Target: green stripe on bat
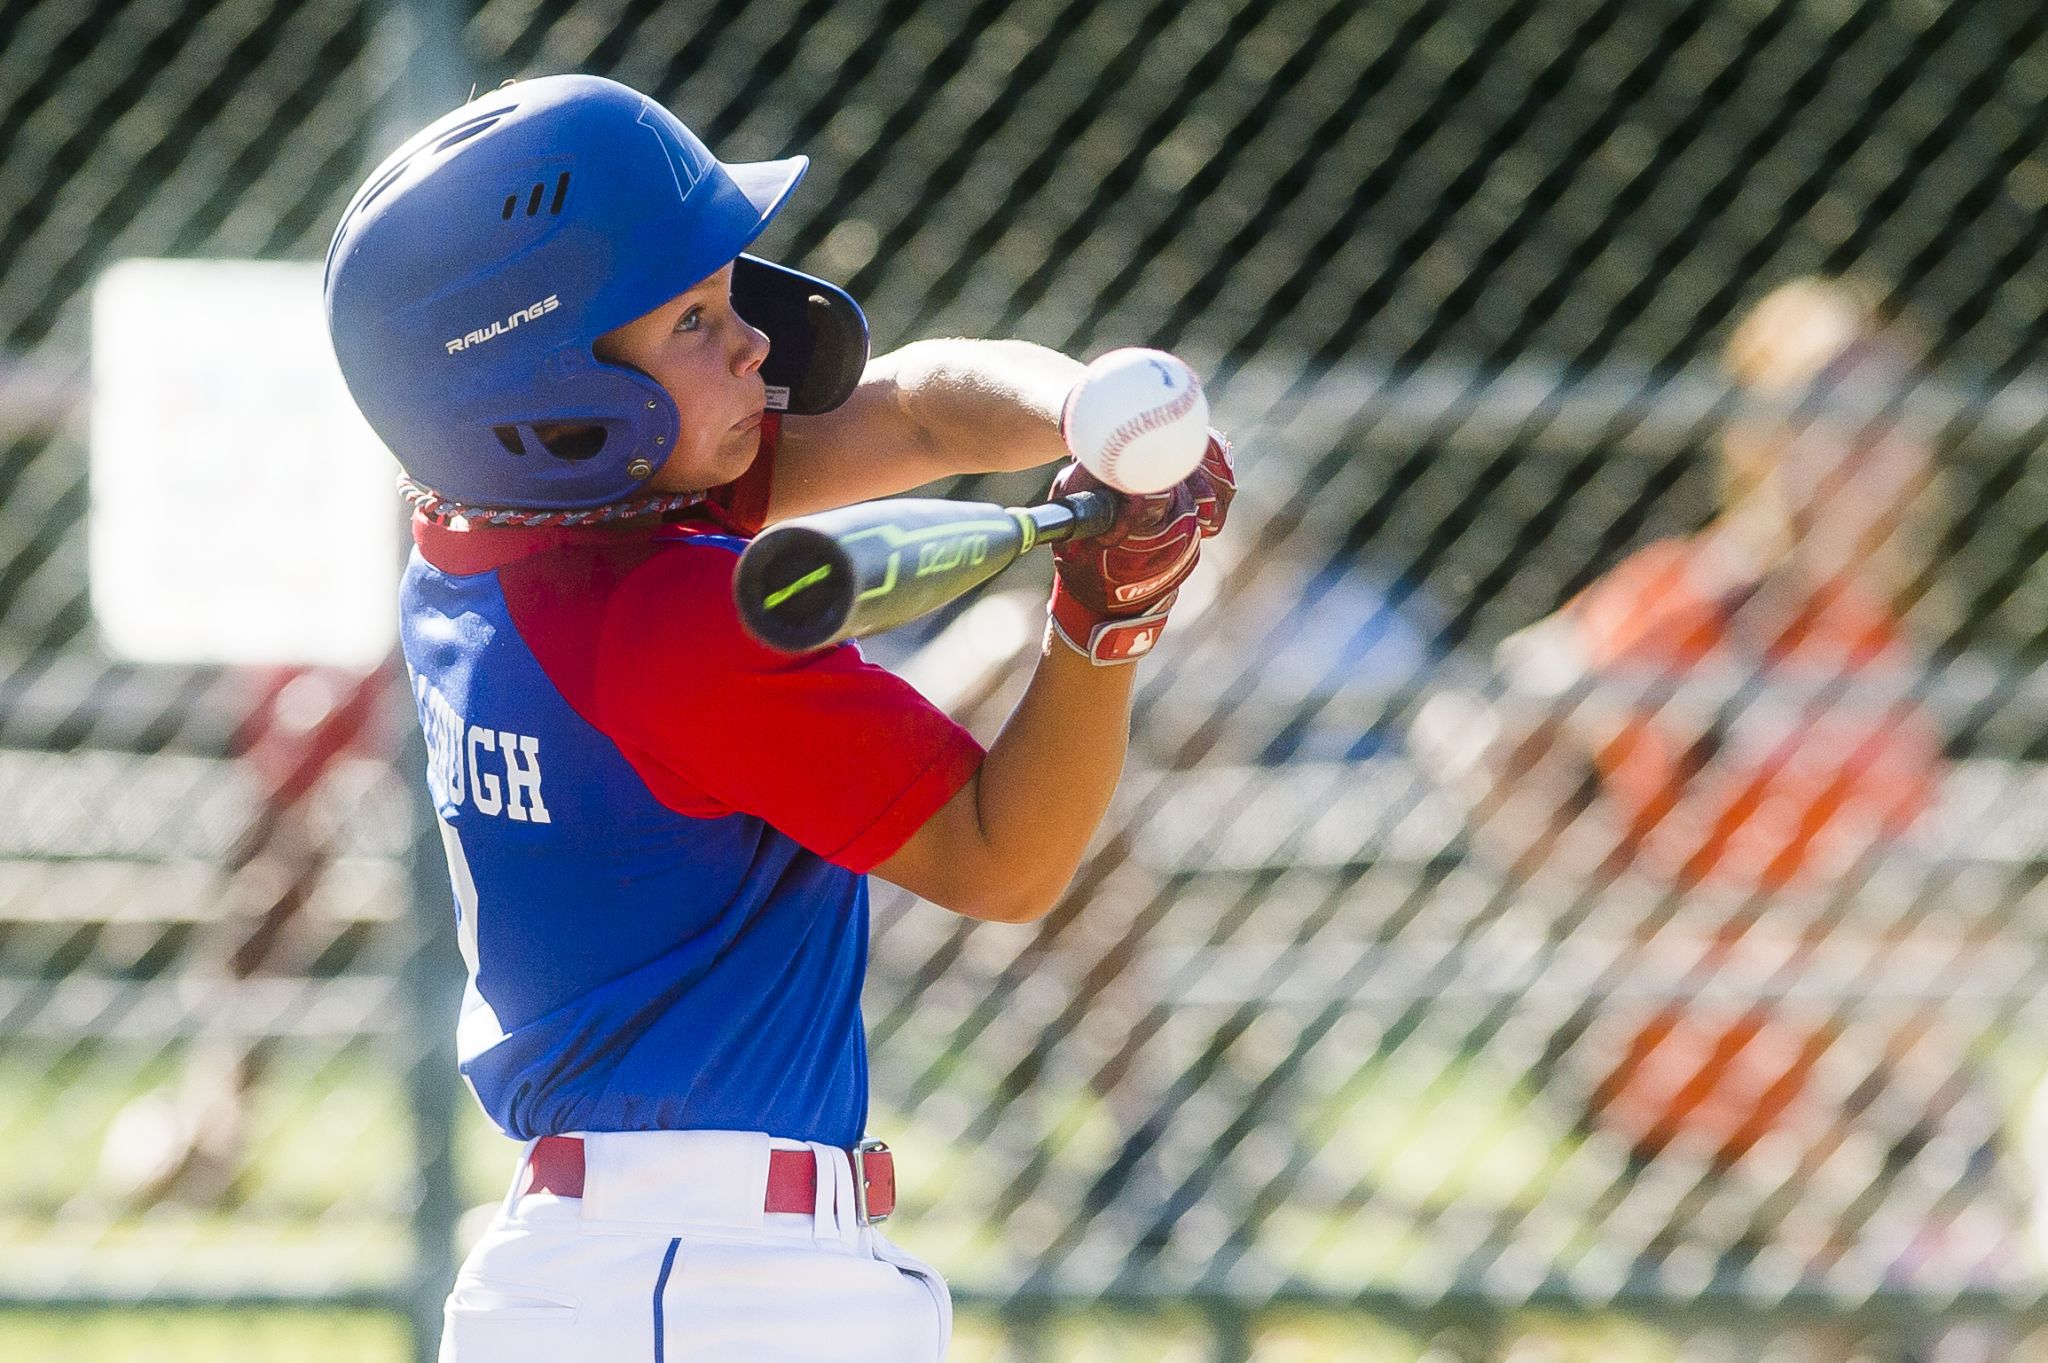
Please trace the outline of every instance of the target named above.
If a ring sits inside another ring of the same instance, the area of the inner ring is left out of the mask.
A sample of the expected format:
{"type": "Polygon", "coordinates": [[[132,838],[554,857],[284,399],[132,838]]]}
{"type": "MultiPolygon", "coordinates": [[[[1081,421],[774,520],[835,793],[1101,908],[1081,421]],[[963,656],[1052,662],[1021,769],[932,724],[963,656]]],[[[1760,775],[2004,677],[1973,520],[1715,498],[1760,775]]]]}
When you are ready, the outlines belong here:
{"type": "Polygon", "coordinates": [[[1024,510],[1017,508],[1009,508],[1007,513],[1017,525],[1021,533],[1021,545],[1018,553],[1028,553],[1034,546],[1037,540],[1037,527],[1024,510]]]}
{"type": "Polygon", "coordinates": [[[831,574],[831,564],[826,564],[818,567],[792,583],[767,595],[764,601],[764,609],[772,610],[808,587],[826,579],[831,574]]]}
{"type": "Polygon", "coordinates": [[[891,554],[888,560],[885,580],[877,586],[859,594],[855,601],[862,602],[891,593],[897,581],[900,552],[891,554]]]}

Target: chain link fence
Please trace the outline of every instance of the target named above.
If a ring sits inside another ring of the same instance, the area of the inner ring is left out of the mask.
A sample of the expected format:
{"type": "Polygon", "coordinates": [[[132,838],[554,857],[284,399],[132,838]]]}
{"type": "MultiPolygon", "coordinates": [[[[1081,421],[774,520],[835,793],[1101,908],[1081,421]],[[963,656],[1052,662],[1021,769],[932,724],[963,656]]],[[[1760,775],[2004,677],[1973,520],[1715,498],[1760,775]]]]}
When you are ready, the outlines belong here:
{"type": "MultiPolygon", "coordinates": [[[[1035,930],[974,927],[878,884],[871,996],[876,1129],[903,1153],[902,1240],[947,1268],[965,1308],[958,1357],[2037,1357],[2045,1266],[2036,1242],[2048,1033],[2044,916],[2048,494],[2034,456],[2048,434],[2042,247],[2048,220],[2048,18],[2032,3],[1164,0],[307,3],[280,0],[0,4],[0,1136],[0,1301],[13,1308],[316,1303],[432,1316],[458,1206],[492,1197],[510,1156],[455,1100],[439,865],[414,856],[404,713],[377,676],[130,665],[98,651],[85,581],[87,293],[100,270],[129,255],[318,258],[349,190],[401,129],[500,79],[574,69],[616,76],[665,100],[732,160],[809,153],[813,171],[763,249],[850,285],[886,347],[924,335],[1017,335],[1082,355],[1144,342],[1195,362],[1240,450],[1243,494],[1142,679],[1131,762],[1101,843],[1063,906],[1035,930]]],[[[1043,564],[874,649],[987,735],[1022,688],[1043,564]]],[[[1021,475],[957,487],[1018,502],[1041,488],[1021,475]]]]}
{"type": "MultiPolygon", "coordinates": [[[[109,658],[94,631],[87,567],[91,288],[102,271],[125,257],[317,258],[352,185],[378,151],[406,69],[386,7],[343,3],[172,3],[12,4],[0,22],[0,632],[0,1131],[14,1153],[0,1182],[0,1299],[12,1358],[175,1350],[161,1323],[123,1326],[133,1310],[311,1304],[388,1313],[400,1348],[424,1277],[449,1263],[448,1111],[424,1078],[443,1071],[437,923],[411,913],[412,794],[393,763],[404,742],[402,697],[385,672],[150,665],[109,658]]],[[[257,508],[222,505],[215,520],[187,527],[194,544],[219,541],[257,508]]],[[[259,1326],[241,1351],[317,1352],[266,1341],[259,1326]]],[[[157,320],[158,344],[179,346],[180,318],[157,320]]]]}

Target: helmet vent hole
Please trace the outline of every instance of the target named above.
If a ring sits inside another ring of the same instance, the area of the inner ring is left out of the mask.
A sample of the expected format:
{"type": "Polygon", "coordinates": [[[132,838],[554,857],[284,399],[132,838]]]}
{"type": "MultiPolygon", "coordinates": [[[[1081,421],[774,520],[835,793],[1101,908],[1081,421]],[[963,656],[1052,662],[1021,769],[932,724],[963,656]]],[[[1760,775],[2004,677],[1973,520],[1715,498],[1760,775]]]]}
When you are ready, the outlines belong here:
{"type": "Polygon", "coordinates": [[[512,455],[524,455],[526,451],[516,427],[512,425],[496,425],[491,428],[494,435],[505,450],[512,455]]]}
{"type": "MultiPolygon", "coordinates": [[[[526,192],[525,216],[531,217],[539,215],[543,201],[548,197],[549,187],[545,181],[533,183],[526,192]]],[[[572,173],[565,171],[558,176],[553,186],[552,198],[546,211],[551,215],[559,215],[563,207],[572,173]]],[[[501,211],[501,218],[508,221],[514,217],[520,197],[517,191],[506,196],[501,211]]]]}
{"type": "Polygon", "coordinates": [[[499,121],[504,111],[498,111],[460,126],[439,140],[435,145],[435,152],[444,151],[483,132],[499,121]]]}
{"type": "Polygon", "coordinates": [[[362,195],[349,216],[365,208],[395,182],[411,165],[413,158],[409,158],[393,167],[362,195]]]}

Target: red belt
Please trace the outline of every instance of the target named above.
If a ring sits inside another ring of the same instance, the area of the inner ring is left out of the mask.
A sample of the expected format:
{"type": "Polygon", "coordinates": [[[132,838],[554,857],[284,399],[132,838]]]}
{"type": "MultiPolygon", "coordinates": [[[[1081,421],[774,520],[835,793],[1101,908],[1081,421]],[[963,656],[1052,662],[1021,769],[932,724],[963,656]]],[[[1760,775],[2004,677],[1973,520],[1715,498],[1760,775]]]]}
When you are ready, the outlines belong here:
{"type": "MultiPolygon", "coordinates": [[[[538,1138],[529,1160],[526,1193],[544,1192],[563,1197],[582,1198],[585,1179],[585,1155],[582,1137],[557,1135],[538,1138]]],[[[811,1150],[771,1149],[763,1208],[768,1212],[812,1213],[816,1210],[817,1166],[811,1150]]],[[[879,1223],[892,1213],[895,1201],[893,1154],[881,1141],[868,1140],[846,1154],[854,1170],[858,1210],[863,1224],[879,1223]]]]}

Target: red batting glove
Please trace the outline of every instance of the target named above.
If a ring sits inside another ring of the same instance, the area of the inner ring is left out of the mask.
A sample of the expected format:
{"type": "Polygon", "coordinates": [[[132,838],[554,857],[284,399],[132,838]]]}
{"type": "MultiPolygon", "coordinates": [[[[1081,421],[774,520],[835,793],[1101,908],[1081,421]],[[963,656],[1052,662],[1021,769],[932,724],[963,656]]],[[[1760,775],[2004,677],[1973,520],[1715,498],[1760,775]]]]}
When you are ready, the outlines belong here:
{"type": "Polygon", "coordinates": [[[1196,472],[1189,480],[1195,484],[1196,508],[1203,538],[1214,536],[1223,528],[1236,490],[1235,473],[1227,437],[1212,429],[1208,447],[1196,472]]]}
{"type": "MultiPolygon", "coordinates": [[[[1152,494],[1121,494],[1118,520],[1103,535],[1054,545],[1056,576],[1050,607],[1052,627],[1061,640],[1098,665],[1132,662],[1148,653],[1160,634],[1178,589],[1198,561],[1200,540],[1221,530],[1236,488],[1227,439],[1214,431],[1201,464],[1189,478],[1171,488],[1152,494]]],[[[1066,466],[1052,484],[1052,497],[1107,487],[1077,463],[1066,466]]]]}

